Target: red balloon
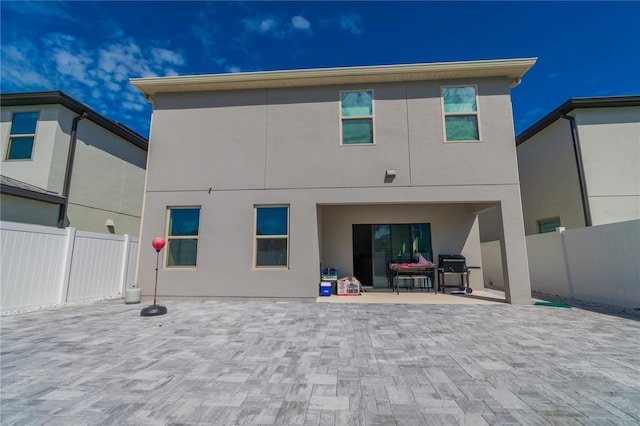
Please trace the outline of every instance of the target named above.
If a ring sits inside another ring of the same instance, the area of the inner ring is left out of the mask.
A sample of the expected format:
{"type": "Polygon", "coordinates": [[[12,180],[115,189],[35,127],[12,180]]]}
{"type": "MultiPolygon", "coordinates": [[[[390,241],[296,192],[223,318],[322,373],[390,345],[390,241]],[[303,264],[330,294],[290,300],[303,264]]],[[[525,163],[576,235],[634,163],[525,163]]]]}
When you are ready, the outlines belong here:
{"type": "Polygon", "coordinates": [[[165,241],[164,239],[160,237],[153,238],[152,245],[157,252],[159,252],[165,245],[165,241]]]}

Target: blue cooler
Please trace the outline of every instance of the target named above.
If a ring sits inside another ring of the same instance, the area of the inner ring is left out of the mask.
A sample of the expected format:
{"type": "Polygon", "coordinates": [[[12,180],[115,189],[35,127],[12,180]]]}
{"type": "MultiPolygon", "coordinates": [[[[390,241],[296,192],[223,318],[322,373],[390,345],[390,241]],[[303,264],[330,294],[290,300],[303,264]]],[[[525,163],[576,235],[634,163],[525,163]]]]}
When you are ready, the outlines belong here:
{"type": "Polygon", "coordinates": [[[320,285],[320,295],[326,297],[327,297],[331,296],[332,290],[332,283],[330,282],[321,282],[320,285]]]}

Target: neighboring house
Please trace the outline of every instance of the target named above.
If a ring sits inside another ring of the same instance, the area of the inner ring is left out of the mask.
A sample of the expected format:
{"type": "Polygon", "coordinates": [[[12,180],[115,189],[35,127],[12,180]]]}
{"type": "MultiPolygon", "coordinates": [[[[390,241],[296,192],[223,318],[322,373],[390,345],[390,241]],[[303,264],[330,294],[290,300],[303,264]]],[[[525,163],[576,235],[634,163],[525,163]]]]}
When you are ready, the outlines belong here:
{"type": "Polygon", "coordinates": [[[70,226],[81,230],[94,232],[139,235],[145,179],[147,140],[125,126],[108,119],[61,92],[10,93],[1,95],[1,137],[2,143],[1,220],[62,227],[70,226]]]}
{"type": "MultiPolygon", "coordinates": [[[[616,97],[571,98],[518,136],[516,140],[519,172],[525,229],[526,235],[555,231],[556,227],[574,228],[640,219],[640,96],[620,96],[616,97]]],[[[481,238],[483,242],[498,240],[499,223],[495,210],[480,214],[481,238]]]]}
{"type": "MultiPolygon", "coordinates": [[[[470,266],[482,266],[477,212],[495,205],[501,210],[507,302],[529,305],[531,299],[514,140],[510,91],[534,63],[535,59],[501,60],[303,70],[131,79],[154,106],[137,281],[146,294],[153,293],[156,254],[149,243],[156,235],[167,239],[158,280],[158,293],[165,296],[212,297],[316,298],[321,267],[338,267],[340,276],[356,275],[365,285],[389,286],[389,261],[410,261],[420,252],[437,261],[438,254],[463,254],[470,266]]],[[[471,272],[471,287],[483,288],[482,270],[471,272]]]]}

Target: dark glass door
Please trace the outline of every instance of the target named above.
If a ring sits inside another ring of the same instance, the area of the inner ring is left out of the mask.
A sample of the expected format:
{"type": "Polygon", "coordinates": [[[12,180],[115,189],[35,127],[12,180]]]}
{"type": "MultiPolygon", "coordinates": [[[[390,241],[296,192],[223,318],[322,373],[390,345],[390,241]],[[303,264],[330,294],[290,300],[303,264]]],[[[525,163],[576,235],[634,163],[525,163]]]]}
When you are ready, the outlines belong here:
{"type": "Polygon", "coordinates": [[[417,261],[418,252],[428,260],[432,260],[430,228],[430,224],[424,224],[356,224],[352,225],[353,239],[353,252],[354,274],[365,286],[386,287],[390,285],[391,274],[387,265],[391,262],[405,262],[409,263],[417,261]]]}

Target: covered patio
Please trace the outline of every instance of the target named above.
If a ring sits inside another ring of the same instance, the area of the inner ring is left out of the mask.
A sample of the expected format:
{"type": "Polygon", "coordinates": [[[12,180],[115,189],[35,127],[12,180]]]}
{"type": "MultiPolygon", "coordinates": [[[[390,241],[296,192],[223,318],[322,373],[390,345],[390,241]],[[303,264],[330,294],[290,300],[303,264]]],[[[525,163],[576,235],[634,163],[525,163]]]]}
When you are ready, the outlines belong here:
{"type": "MultiPolygon", "coordinates": [[[[467,265],[475,267],[469,278],[469,285],[475,291],[484,289],[477,210],[479,205],[472,203],[446,203],[376,204],[369,203],[348,205],[318,205],[318,223],[321,267],[337,268],[339,277],[354,276],[366,287],[376,290],[392,289],[393,285],[393,274],[388,263],[417,261],[419,254],[434,263],[438,263],[438,255],[447,254],[464,255],[467,265]]],[[[428,287],[435,288],[437,279],[434,272],[430,272],[428,287]]]]}
{"type": "Polygon", "coordinates": [[[504,292],[489,290],[474,290],[472,294],[457,294],[426,292],[418,290],[411,291],[400,289],[399,295],[392,291],[366,291],[357,296],[342,296],[334,295],[327,297],[319,296],[316,301],[320,303],[353,304],[400,304],[423,305],[484,305],[505,304],[504,292]]]}

